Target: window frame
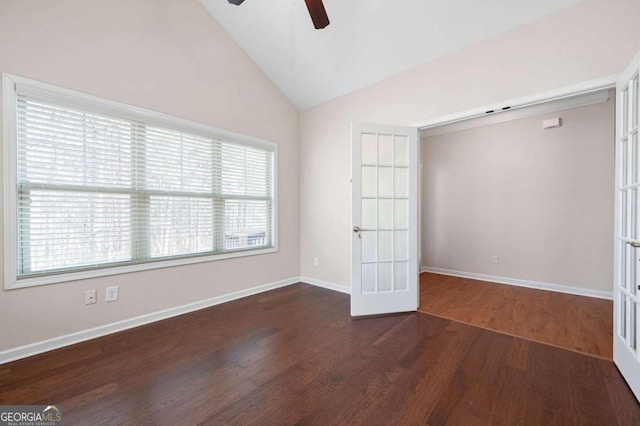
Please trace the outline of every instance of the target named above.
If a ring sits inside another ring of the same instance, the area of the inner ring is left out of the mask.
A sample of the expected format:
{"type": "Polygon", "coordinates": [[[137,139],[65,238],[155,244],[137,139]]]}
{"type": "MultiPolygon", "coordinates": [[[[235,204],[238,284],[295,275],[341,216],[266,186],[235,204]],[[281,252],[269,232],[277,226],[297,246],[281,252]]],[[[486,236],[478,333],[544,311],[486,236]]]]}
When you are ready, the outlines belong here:
{"type": "Polygon", "coordinates": [[[102,98],[49,84],[6,73],[2,73],[3,174],[3,233],[4,290],[7,290],[108,276],[199,263],[266,254],[278,252],[278,144],[261,139],[224,130],[157,112],[102,98]],[[271,183],[272,187],[271,210],[271,226],[272,246],[253,249],[248,248],[213,254],[207,253],[186,254],[168,258],[150,259],[142,263],[121,265],[115,264],[88,270],[51,272],[19,278],[18,251],[18,220],[17,213],[18,195],[17,172],[17,123],[16,119],[18,90],[22,93],[34,95],[41,99],[50,99],[58,104],[68,103],[75,108],[85,107],[92,111],[99,111],[129,120],[136,120],[152,125],[272,152],[273,156],[271,183]]]}

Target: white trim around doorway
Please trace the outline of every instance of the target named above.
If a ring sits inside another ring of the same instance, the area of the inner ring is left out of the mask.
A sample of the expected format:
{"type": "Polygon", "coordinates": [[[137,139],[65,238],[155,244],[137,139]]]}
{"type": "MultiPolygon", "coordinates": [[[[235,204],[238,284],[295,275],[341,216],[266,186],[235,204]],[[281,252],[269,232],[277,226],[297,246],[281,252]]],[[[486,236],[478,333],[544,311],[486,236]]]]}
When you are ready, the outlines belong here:
{"type": "Polygon", "coordinates": [[[544,103],[600,91],[615,88],[619,75],[616,74],[560,88],[500,102],[479,107],[442,116],[412,124],[413,127],[418,127],[419,131],[448,124],[507,111],[512,111],[521,108],[528,107],[544,103]]]}

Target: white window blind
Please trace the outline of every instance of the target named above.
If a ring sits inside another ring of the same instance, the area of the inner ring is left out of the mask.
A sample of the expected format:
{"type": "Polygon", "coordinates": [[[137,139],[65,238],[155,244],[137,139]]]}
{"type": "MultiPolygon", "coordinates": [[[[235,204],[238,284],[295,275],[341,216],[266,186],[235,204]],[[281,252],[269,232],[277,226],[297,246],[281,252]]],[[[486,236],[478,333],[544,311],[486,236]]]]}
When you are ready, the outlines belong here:
{"type": "Polygon", "coordinates": [[[86,107],[86,102],[75,105],[73,100],[22,93],[18,87],[15,100],[16,168],[17,278],[140,264],[178,258],[222,254],[274,247],[273,205],[274,151],[163,125],[156,120],[146,121],[137,116],[128,118],[126,111],[86,107]]]}

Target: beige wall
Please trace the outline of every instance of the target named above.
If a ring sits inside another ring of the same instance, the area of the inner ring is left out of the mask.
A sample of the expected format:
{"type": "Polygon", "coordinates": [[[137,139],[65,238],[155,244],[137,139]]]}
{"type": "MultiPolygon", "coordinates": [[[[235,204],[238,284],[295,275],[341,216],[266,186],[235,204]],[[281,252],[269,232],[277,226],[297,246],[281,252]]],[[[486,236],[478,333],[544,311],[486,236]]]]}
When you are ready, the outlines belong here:
{"type": "Polygon", "coordinates": [[[196,0],[55,0],[0,0],[0,70],[126,103],[272,141],[279,145],[279,253],[177,267],[40,287],[0,292],[0,351],[15,347],[256,286],[299,276],[297,111],[282,94],[196,0]],[[120,301],[104,304],[104,288],[110,285],[120,285],[120,301]],[[84,291],[88,289],[98,289],[100,304],[84,306],[84,291]]]}
{"type": "Polygon", "coordinates": [[[301,276],[350,286],[350,240],[351,236],[350,189],[350,122],[378,122],[396,124],[409,124],[481,106],[545,91],[621,72],[640,48],[640,3],[636,0],[586,0],[577,5],[486,41],[425,64],[369,87],[303,112],[300,117],[301,198],[300,215],[301,276]],[[315,255],[320,258],[319,266],[312,266],[315,255]]]}
{"type": "Polygon", "coordinates": [[[620,72],[640,46],[640,3],[636,0],[586,0],[578,5],[469,48],[428,63],[377,84],[301,113],[299,122],[301,143],[298,148],[297,111],[195,0],[0,0],[0,70],[276,142],[279,146],[279,195],[280,253],[25,289],[0,292],[0,351],[70,333],[299,275],[344,285],[350,283],[350,122],[357,121],[408,124],[482,105],[539,92],[620,72]],[[84,306],[83,292],[96,288],[101,296],[108,285],[120,285],[120,302],[84,306]],[[319,267],[313,266],[313,256],[319,257],[319,267]]]}
{"type": "Polygon", "coordinates": [[[422,266],[576,287],[612,293],[613,263],[612,241],[614,220],[614,154],[615,104],[613,97],[608,102],[421,138],[422,178],[422,266]],[[562,127],[543,130],[541,121],[561,116],[562,127]],[[498,256],[499,264],[492,264],[492,256],[498,256]]]}

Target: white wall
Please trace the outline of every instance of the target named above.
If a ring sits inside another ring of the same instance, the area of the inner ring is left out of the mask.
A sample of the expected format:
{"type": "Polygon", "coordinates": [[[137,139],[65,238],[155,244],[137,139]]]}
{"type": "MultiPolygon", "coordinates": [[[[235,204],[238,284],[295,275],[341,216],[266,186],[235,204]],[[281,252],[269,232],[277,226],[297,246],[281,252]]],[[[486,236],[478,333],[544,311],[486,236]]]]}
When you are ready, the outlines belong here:
{"type": "Polygon", "coordinates": [[[191,265],[18,290],[0,291],[0,351],[15,347],[260,285],[299,276],[297,111],[282,94],[196,0],[131,1],[127,0],[0,0],[0,70],[68,88],[275,142],[279,147],[279,253],[191,265]],[[115,303],[103,303],[104,288],[111,285],[120,285],[120,300],[115,303]],[[98,289],[100,304],[84,306],[84,290],[98,289]]]}
{"type": "Polygon", "coordinates": [[[301,113],[300,118],[301,199],[300,210],[301,229],[300,238],[302,276],[346,286],[350,285],[350,122],[378,122],[396,124],[410,124],[469,109],[529,95],[621,72],[640,48],[640,2],[636,0],[586,0],[577,5],[468,48],[427,63],[379,83],[301,113]],[[320,258],[319,267],[312,266],[315,255],[320,258]]]}
{"type": "Polygon", "coordinates": [[[614,162],[615,102],[612,96],[607,102],[431,136],[421,138],[422,176],[422,266],[471,273],[519,279],[612,293],[613,259],[612,240],[614,220],[614,162]],[[562,127],[543,130],[541,121],[561,116],[562,127]],[[499,264],[492,264],[492,256],[498,256],[499,264]]]}

